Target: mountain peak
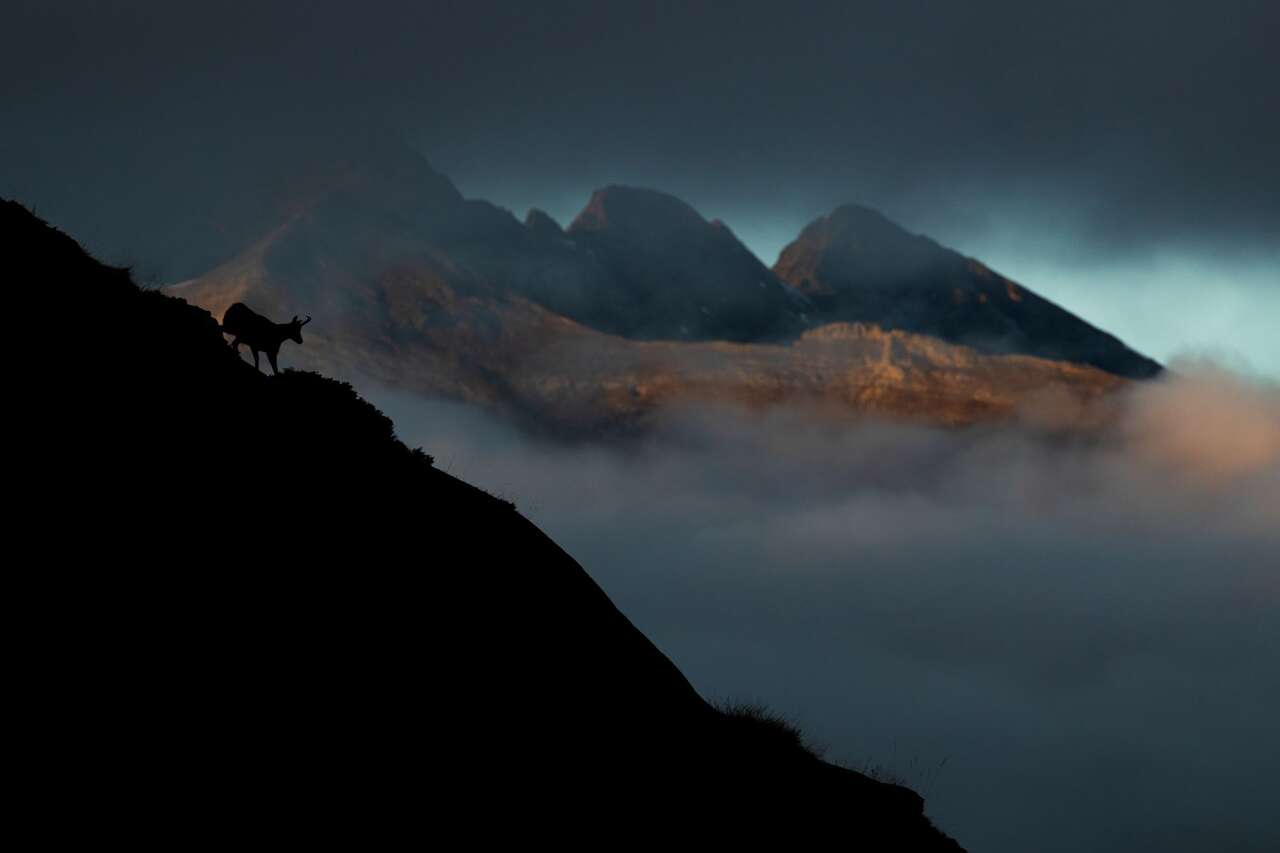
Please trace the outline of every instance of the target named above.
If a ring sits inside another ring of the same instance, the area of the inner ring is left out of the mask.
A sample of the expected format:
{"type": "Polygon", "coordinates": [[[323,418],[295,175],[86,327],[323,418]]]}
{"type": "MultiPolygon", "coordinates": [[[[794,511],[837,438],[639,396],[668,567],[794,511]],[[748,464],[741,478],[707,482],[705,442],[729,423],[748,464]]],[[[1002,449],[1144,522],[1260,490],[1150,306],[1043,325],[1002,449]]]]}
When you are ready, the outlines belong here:
{"type": "Polygon", "coordinates": [[[866,323],[937,337],[949,342],[963,344],[988,354],[1017,353],[1087,364],[1129,378],[1144,378],[1159,372],[1159,365],[1124,346],[1121,342],[1011,280],[925,236],[909,232],[871,208],[847,203],[806,226],[796,240],[783,249],[773,270],[780,279],[813,300],[816,315],[825,322],[866,323]]]}
{"type": "Polygon", "coordinates": [[[528,212],[524,221],[525,227],[535,234],[557,238],[561,238],[565,235],[559,223],[543,210],[536,208],[531,208],[528,212]]]}
{"type": "Polygon", "coordinates": [[[908,232],[873,208],[855,204],[844,204],[807,225],[795,241],[784,248],[773,270],[802,292],[809,292],[833,270],[859,269],[864,280],[899,278],[917,274],[938,263],[948,252],[931,239],[908,232]]]}
{"type": "Polygon", "coordinates": [[[876,226],[887,226],[899,231],[903,230],[876,209],[868,206],[856,203],[845,203],[838,206],[829,214],[824,219],[847,225],[872,224],[876,226]]]}
{"type": "Polygon", "coordinates": [[[595,327],[631,338],[683,340],[715,339],[741,341],[785,339],[799,333],[804,325],[794,309],[793,296],[723,223],[708,221],[690,205],[675,196],[650,189],[613,185],[594,191],[587,205],[566,231],[571,240],[608,273],[613,284],[609,316],[595,327]]]}
{"type": "Polygon", "coordinates": [[[682,233],[696,233],[712,227],[692,206],[676,197],[656,190],[618,185],[611,185],[594,191],[586,206],[567,229],[570,234],[586,231],[610,231],[631,234],[644,234],[650,237],[665,238],[682,233]]]}

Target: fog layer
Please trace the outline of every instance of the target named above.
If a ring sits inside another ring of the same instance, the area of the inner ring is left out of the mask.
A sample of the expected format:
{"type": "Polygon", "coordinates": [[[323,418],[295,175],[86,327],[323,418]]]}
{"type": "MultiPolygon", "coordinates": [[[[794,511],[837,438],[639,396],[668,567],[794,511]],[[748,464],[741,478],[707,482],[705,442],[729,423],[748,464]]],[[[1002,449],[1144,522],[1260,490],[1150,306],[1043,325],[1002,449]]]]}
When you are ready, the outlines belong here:
{"type": "Polygon", "coordinates": [[[614,600],[710,698],[758,700],[795,719],[833,761],[888,769],[922,791],[935,820],[974,851],[1274,850],[1280,843],[1274,781],[1280,738],[1274,723],[1280,692],[1280,390],[1207,367],[1183,364],[1172,378],[1135,390],[1115,431],[1097,442],[1047,442],[1010,429],[955,432],[882,424],[837,428],[797,413],[754,416],[735,410],[695,408],[673,413],[651,443],[627,450],[539,445],[474,410],[382,392],[373,394],[408,442],[424,446],[446,470],[510,498],[586,566],[614,600]]]}

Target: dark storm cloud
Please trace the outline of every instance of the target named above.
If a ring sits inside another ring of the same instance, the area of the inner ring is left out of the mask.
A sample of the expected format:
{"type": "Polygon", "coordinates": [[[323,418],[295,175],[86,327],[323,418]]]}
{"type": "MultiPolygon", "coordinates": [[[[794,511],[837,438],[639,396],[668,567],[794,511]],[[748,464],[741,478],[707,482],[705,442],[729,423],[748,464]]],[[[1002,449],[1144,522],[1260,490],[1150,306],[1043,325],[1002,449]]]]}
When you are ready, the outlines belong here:
{"type": "Polygon", "coordinates": [[[792,413],[763,418],[720,408],[675,413],[660,439],[638,452],[533,444],[474,410],[376,393],[404,438],[434,453],[440,466],[511,498],[586,566],[621,608],[713,699],[758,700],[791,717],[837,761],[883,767],[923,790],[931,816],[972,850],[1119,853],[1131,851],[1275,850],[1280,838],[1273,796],[1280,737],[1272,721],[1280,698],[1280,532],[1280,386],[1246,382],[1221,371],[1179,365],[1180,375],[1137,389],[1117,433],[1099,446],[1048,444],[1012,430],[958,432],[884,425],[837,429],[792,413]]]}
{"type": "Polygon", "coordinates": [[[0,84],[10,153],[30,154],[32,140],[72,152],[97,140],[172,133],[181,126],[232,134],[247,120],[318,130],[341,123],[382,124],[412,137],[464,186],[517,200],[577,196],[604,182],[654,183],[745,219],[761,214],[804,217],[853,198],[877,205],[922,229],[955,233],[982,229],[984,216],[1033,215],[1045,228],[1063,227],[1092,250],[1130,251],[1154,242],[1239,247],[1271,239],[1280,220],[1280,118],[1272,37],[1280,26],[1280,6],[1264,2],[980,3],[576,3],[543,3],[28,3],[8,4],[0,84]]]}

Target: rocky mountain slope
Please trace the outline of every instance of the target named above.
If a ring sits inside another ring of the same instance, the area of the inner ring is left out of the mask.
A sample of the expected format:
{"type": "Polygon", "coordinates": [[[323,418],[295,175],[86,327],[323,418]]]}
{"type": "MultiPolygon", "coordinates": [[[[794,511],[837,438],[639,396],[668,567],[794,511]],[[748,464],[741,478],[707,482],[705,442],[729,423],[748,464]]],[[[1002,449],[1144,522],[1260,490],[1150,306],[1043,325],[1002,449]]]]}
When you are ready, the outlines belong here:
{"type": "Polygon", "coordinates": [[[988,352],[1018,353],[1090,365],[1126,378],[1149,378],[1161,370],[1157,363],[1136,353],[1114,338],[979,262],[941,246],[925,237],[909,233],[871,209],[848,204],[809,224],[795,241],[784,248],[773,272],[813,302],[813,314],[826,322],[861,322],[928,335],[988,352]]]}
{"type": "Polygon", "coordinates": [[[578,564],[509,505],[438,471],[427,456],[397,442],[391,423],[347,386],[307,372],[262,376],[231,353],[209,313],[156,291],[139,290],[122,270],[100,266],[69,239],[12,202],[0,202],[6,266],[35,316],[59,317],[60,343],[44,366],[42,392],[21,397],[34,427],[22,445],[30,465],[14,482],[24,502],[23,536],[33,540],[11,585],[17,650],[15,704],[23,714],[22,739],[38,748],[25,781],[79,824],[139,838],[280,839],[380,844],[460,833],[604,844],[621,837],[697,829],[726,839],[780,831],[793,841],[838,835],[867,850],[959,850],[924,820],[916,794],[819,761],[784,727],[750,714],[730,714],[708,707],[679,672],[615,607],[578,564]]]}
{"type": "Polygon", "coordinates": [[[609,288],[601,293],[601,304],[590,313],[568,315],[590,327],[629,338],[678,340],[771,341],[793,338],[807,327],[802,315],[807,301],[779,281],[720,221],[707,222],[692,208],[675,197],[650,190],[613,186],[598,190],[568,228],[565,236],[611,271],[609,288]]]}

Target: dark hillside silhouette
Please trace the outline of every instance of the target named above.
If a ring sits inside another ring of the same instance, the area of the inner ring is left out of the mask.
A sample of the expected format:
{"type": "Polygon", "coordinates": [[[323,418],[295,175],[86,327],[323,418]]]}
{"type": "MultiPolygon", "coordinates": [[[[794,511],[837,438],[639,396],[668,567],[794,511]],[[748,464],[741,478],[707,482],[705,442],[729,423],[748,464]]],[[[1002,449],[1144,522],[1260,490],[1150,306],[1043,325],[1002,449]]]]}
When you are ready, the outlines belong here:
{"type": "Polygon", "coordinates": [[[599,848],[692,824],[723,839],[776,830],[794,840],[830,836],[863,850],[959,850],[927,822],[915,793],[824,763],[767,725],[725,715],[702,700],[678,670],[617,609],[577,563],[509,505],[434,468],[430,457],[397,441],[391,422],[347,385],[295,370],[267,377],[235,355],[210,314],[164,294],[135,287],[126,271],[103,266],[15,202],[0,202],[6,280],[43,316],[60,318],[58,348],[32,379],[42,389],[10,411],[39,433],[13,490],[39,557],[11,553],[20,683],[10,688],[28,719],[19,736],[40,754],[23,786],[39,792],[58,820],[109,837],[385,844],[452,833],[580,840],[599,848]]]}

